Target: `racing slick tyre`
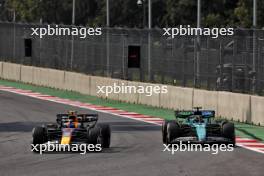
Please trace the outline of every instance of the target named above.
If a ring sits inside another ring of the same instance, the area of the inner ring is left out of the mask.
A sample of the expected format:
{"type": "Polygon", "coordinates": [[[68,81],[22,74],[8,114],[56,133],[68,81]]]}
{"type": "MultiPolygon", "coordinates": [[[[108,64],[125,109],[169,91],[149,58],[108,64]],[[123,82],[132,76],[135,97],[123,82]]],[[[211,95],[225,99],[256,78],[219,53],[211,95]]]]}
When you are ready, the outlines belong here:
{"type": "Polygon", "coordinates": [[[89,129],[87,129],[88,137],[88,143],[96,145],[97,144],[101,144],[102,148],[109,148],[110,146],[111,134],[111,130],[109,125],[107,124],[99,124],[94,127],[89,129]]]}
{"type": "Polygon", "coordinates": [[[96,125],[95,127],[87,129],[87,139],[88,137],[87,143],[96,145],[97,144],[97,140],[100,134],[100,131],[98,127],[96,125]]]}
{"type": "Polygon", "coordinates": [[[32,133],[33,139],[33,144],[42,144],[46,142],[47,142],[47,136],[45,128],[41,127],[35,127],[33,130],[33,135],[32,133]]]}
{"type": "Polygon", "coordinates": [[[175,139],[180,136],[180,127],[177,122],[173,121],[169,122],[168,121],[167,128],[167,139],[166,143],[168,144],[172,144],[174,139],[175,139]]]}
{"type": "MultiPolygon", "coordinates": [[[[46,142],[47,142],[47,136],[45,128],[41,127],[35,127],[32,132],[33,139],[32,143],[33,145],[37,145],[39,146],[36,146],[37,150],[33,150],[33,152],[38,153],[39,153],[40,147],[39,145],[37,144],[42,144],[46,142]]],[[[32,145],[31,148],[32,149],[33,149],[32,145]]]]}
{"type": "Polygon", "coordinates": [[[100,142],[103,148],[108,148],[110,147],[111,135],[111,130],[109,125],[107,124],[98,124],[98,126],[100,130],[100,140],[101,140],[100,142]]]}
{"type": "Polygon", "coordinates": [[[229,122],[225,122],[227,123],[223,123],[222,128],[223,136],[226,138],[231,140],[231,145],[232,143],[235,147],[235,131],[234,124],[229,122]]]}
{"type": "Polygon", "coordinates": [[[169,122],[172,122],[172,120],[164,120],[164,122],[162,124],[162,140],[164,144],[167,144],[167,126],[169,122]]]}

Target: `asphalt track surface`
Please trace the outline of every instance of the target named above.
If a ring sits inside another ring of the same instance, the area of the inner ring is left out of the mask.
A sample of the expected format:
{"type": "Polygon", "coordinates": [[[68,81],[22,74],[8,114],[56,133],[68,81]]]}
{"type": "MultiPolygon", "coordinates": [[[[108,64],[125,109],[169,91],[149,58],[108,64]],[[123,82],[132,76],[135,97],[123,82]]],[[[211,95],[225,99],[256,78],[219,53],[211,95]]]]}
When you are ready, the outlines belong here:
{"type": "Polygon", "coordinates": [[[160,127],[155,125],[102,113],[99,113],[100,122],[105,122],[110,123],[112,130],[112,135],[111,148],[101,153],[89,153],[82,155],[75,153],[52,153],[40,155],[30,152],[31,132],[33,127],[45,123],[54,122],[56,113],[63,112],[70,110],[77,110],[84,113],[90,111],[60,104],[36,99],[11,93],[0,91],[0,176],[10,175],[13,176],[17,175],[21,176],[56,175],[78,175],[109,176],[166,176],[170,175],[189,176],[222,176],[227,175],[232,176],[263,176],[264,172],[263,161],[264,155],[238,147],[232,152],[219,152],[216,156],[208,152],[177,152],[173,155],[167,152],[163,152],[164,147],[161,142],[161,134],[160,127]]]}

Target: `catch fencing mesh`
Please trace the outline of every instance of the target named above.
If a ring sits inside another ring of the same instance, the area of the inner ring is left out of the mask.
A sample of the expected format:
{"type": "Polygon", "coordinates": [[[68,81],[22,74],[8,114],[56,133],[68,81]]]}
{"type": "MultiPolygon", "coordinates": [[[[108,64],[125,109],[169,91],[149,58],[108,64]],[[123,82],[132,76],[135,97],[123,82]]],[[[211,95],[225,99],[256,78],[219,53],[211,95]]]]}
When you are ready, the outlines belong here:
{"type": "MultiPolygon", "coordinates": [[[[233,36],[220,36],[215,39],[209,36],[176,36],[173,38],[167,36],[163,36],[164,31],[161,29],[152,29],[104,28],[101,36],[88,36],[83,39],[78,36],[45,36],[41,39],[40,37],[31,35],[32,32],[31,27],[46,27],[47,25],[0,22],[0,60],[10,62],[28,65],[74,71],[91,75],[104,76],[128,80],[156,83],[168,84],[187,87],[196,87],[211,90],[223,90],[235,92],[248,93],[264,95],[264,30],[240,29],[236,29],[233,36]],[[140,68],[128,68],[129,49],[132,45],[140,47],[140,68]],[[32,43],[32,53],[31,57],[25,57],[25,40],[30,39],[32,43]]],[[[61,25],[59,27],[71,27],[61,25]]]]}

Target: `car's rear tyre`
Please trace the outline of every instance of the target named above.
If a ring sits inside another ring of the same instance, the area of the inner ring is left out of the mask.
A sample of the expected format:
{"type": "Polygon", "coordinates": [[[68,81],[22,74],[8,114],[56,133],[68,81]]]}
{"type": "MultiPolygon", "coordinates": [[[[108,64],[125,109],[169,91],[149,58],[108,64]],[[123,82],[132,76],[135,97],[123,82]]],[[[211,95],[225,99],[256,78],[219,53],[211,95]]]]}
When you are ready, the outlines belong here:
{"type": "Polygon", "coordinates": [[[224,123],[225,124],[229,122],[226,120],[220,120],[220,124],[223,128],[224,123]]]}
{"type": "Polygon", "coordinates": [[[162,124],[162,140],[164,144],[167,144],[167,126],[170,121],[171,123],[171,120],[164,120],[164,122],[162,124]]]}
{"type": "Polygon", "coordinates": [[[108,148],[110,147],[111,137],[111,130],[109,125],[107,124],[98,124],[98,128],[100,129],[100,140],[102,141],[100,141],[103,148],[108,148]]]}
{"type": "Polygon", "coordinates": [[[235,148],[235,128],[233,123],[227,122],[225,123],[223,123],[222,127],[223,137],[228,138],[226,139],[230,139],[232,145],[233,144],[235,148]]]}
{"type": "Polygon", "coordinates": [[[167,128],[167,139],[166,143],[168,144],[172,144],[174,139],[177,139],[175,138],[180,137],[180,127],[177,122],[173,121],[169,122],[168,121],[167,128]]]}
{"type": "Polygon", "coordinates": [[[92,128],[88,128],[87,131],[87,139],[88,137],[87,143],[96,145],[98,140],[99,134],[100,136],[100,131],[98,127],[96,126],[92,128]]]}
{"type": "Polygon", "coordinates": [[[107,124],[97,124],[95,127],[88,129],[88,143],[96,145],[97,144],[101,144],[101,147],[104,148],[108,148],[110,147],[111,135],[111,130],[109,125],[107,124]]]}

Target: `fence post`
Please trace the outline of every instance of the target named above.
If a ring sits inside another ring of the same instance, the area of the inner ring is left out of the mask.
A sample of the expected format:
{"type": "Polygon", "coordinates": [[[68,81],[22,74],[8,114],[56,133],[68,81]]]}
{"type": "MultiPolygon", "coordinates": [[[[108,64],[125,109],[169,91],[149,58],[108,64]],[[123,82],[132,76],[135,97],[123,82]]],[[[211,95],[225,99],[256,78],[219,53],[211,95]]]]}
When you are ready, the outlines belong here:
{"type": "Polygon", "coordinates": [[[125,81],[128,77],[127,67],[126,52],[125,53],[126,49],[125,51],[126,47],[126,43],[128,42],[126,42],[127,38],[126,40],[127,35],[126,34],[122,34],[123,41],[122,44],[123,44],[122,49],[123,47],[122,54],[123,55],[122,62],[122,71],[123,79],[125,79],[125,81]]]}
{"type": "Polygon", "coordinates": [[[223,70],[222,55],[222,39],[220,39],[219,54],[219,59],[220,71],[219,69],[220,73],[220,83],[219,81],[220,87],[220,91],[223,87],[223,83],[222,85],[223,81],[222,83],[223,75],[223,70]]]}
{"type": "Polygon", "coordinates": [[[15,15],[14,13],[13,26],[13,60],[17,60],[15,59],[16,57],[16,26],[15,19],[15,15]]]}
{"type": "Polygon", "coordinates": [[[252,67],[253,67],[252,69],[253,73],[252,84],[252,93],[254,94],[256,90],[256,73],[255,75],[256,71],[256,51],[257,47],[256,38],[256,30],[254,27],[253,32],[253,54],[252,52],[253,56],[252,67]]]}
{"type": "Polygon", "coordinates": [[[233,51],[232,55],[233,53],[232,64],[232,72],[231,87],[231,91],[234,91],[235,90],[235,86],[236,78],[234,74],[235,72],[235,60],[237,52],[237,44],[238,40],[235,36],[233,46],[233,51]]]}
{"type": "MultiPolygon", "coordinates": [[[[210,47],[210,42],[209,37],[206,37],[206,48],[207,52],[206,59],[207,64],[206,62],[207,66],[207,71],[208,73],[208,71],[210,68],[209,59],[210,61],[209,57],[210,47]]],[[[207,85],[207,89],[210,89],[210,75],[207,73],[207,85]]]]}
{"type": "Polygon", "coordinates": [[[75,36],[71,35],[71,53],[70,66],[70,70],[72,71],[73,70],[73,66],[74,54],[74,37],[75,36]]]}
{"type": "Polygon", "coordinates": [[[200,87],[200,38],[198,35],[195,39],[195,57],[194,55],[195,65],[194,63],[195,67],[195,74],[194,72],[195,78],[194,87],[200,87]]]}
{"type": "Polygon", "coordinates": [[[106,62],[107,68],[106,67],[107,71],[107,77],[110,77],[110,71],[109,69],[110,65],[109,67],[110,61],[110,52],[109,49],[110,51],[109,45],[110,45],[109,41],[110,43],[109,38],[109,29],[107,26],[106,31],[107,29],[106,36],[106,50],[107,60],[107,64],[106,62]]]}
{"type": "Polygon", "coordinates": [[[200,85],[200,54],[201,48],[200,44],[201,45],[200,37],[198,34],[196,42],[197,47],[196,45],[196,82],[195,87],[198,87],[199,89],[200,85]]]}
{"type": "Polygon", "coordinates": [[[196,87],[196,81],[197,83],[196,76],[196,70],[197,66],[196,68],[196,62],[197,48],[197,43],[196,45],[197,41],[196,43],[197,38],[196,37],[192,38],[194,39],[193,42],[194,49],[193,62],[193,86],[196,87]]]}
{"type": "Polygon", "coordinates": [[[153,79],[152,80],[153,77],[151,69],[151,46],[152,48],[151,41],[152,41],[151,38],[151,31],[149,28],[148,33],[148,81],[152,81],[153,79]]]}

